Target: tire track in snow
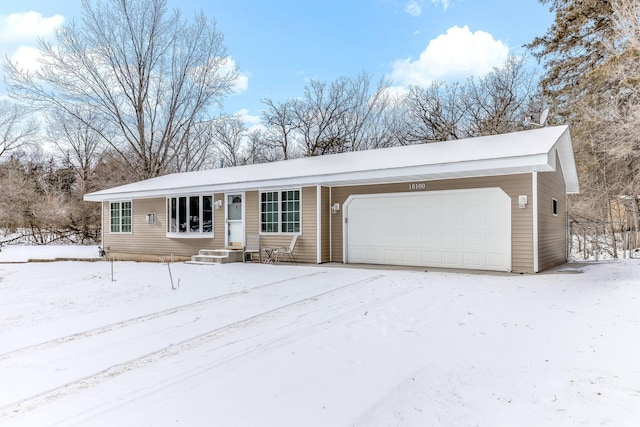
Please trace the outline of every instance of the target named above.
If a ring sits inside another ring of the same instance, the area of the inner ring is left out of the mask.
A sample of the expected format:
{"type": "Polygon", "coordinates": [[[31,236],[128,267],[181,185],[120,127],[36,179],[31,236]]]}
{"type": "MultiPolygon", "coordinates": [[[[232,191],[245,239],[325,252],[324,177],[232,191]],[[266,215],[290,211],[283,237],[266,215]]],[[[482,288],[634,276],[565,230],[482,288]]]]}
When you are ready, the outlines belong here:
{"type": "Polygon", "coordinates": [[[235,297],[241,295],[245,295],[255,291],[278,285],[293,280],[325,274],[325,271],[320,271],[271,282],[248,289],[215,296],[210,298],[170,308],[156,312],[116,322],[106,325],[39,343],[13,350],[0,354],[0,361],[19,356],[28,353],[42,350],[75,341],[92,337],[152,320],[175,314],[190,309],[202,307],[221,300],[235,297]]]}
{"type": "MultiPolygon", "coordinates": [[[[320,307],[313,306],[315,310],[306,310],[287,323],[278,326],[275,333],[269,335],[266,339],[261,332],[228,340],[223,340],[206,349],[206,363],[200,363],[196,366],[176,373],[160,380],[156,379],[153,386],[144,386],[126,392],[120,395],[120,399],[107,402],[101,401],[99,406],[84,409],[81,413],[73,414],[63,420],[59,420],[60,424],[68,423],[72,425],[88,425],[100,416],[123,405],[123,400],[129,403],[134,402],[152,393],[156,390],[174,386],[179,383],[197,378],[209,371],[220,367],[257,352],[266,352],[276,347],[303,337],[308,337],[310,333],[349,315],[355,313],[372,310],[396,298],[405,296],[409,293],[415,291],[418,287],[396,289],[392,292],[380,295],[374,292],[364,301],[357,299],[336,302],[320,307]],[[298,328],[301,323],[303,327],[298,328]]],[[[368,279],[364,282],[372,282],[384,275],[368,279]]]]}
{"type": "MultiPolygon", "coordinates": [[[[275,316],[283,314],[292,309],[301,306],[325,296],[337,293],[348,288],[377,280],[385,276],[381,274],[372,276],[353,282],[279,306],[197,335],[121,363],[114,365],[95,373],[24,399],[0,407],[0,421],[7,420],[18,414],[32,411],[38,407],[105,382],[134,369],[143,367],[165,358],[174,356],[184,351],[188,351],[213,341],[227,334],[275,316]]],[[[292,279],[286,279],[272,284],[284,282],[292,279]]]]}

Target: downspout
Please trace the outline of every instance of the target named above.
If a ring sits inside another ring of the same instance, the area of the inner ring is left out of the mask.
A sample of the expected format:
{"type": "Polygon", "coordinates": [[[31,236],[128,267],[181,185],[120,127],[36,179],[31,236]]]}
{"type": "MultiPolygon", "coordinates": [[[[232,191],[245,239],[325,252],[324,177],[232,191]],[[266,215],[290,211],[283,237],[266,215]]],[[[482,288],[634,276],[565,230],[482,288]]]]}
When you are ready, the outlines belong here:
{"type": "Polygon", "coordinates": [[[571,226],[569,212],[569,203],[570,203],[568,195],[565,194],[565,213],[564,211],[565,217],[565,245],[566,249],[565,260],[567,263],[569,260],[571,255],[572,239],[571,230],[571,226]]]}
{"type": "Polygon", "coordinates": [[[333,262],[332,248],[333,244],[332,239],[332,228],[333,216],[331,213],[331,206],[333,202],[332,195],[332,188],[330,185],[329,190],[329,243],[329,262],[333,262]]]}
{"type": "Polygon", "coordinates": [[[316,234],[317,264],[320,264],[322,261],[322,209],[321,186],[319,185],[316,186],[317,191],[316,194],[317,206],[317,210],[316,214],[317,220],[316,234]]]}
{"type": "Polygon", "coordinates": [[[533,225],[533,267],[534,273],[539,273],[539,250],[538,231],[539,227],[538,220],[538,173],[534,170],[532,173],[532,185],[533,225]]]}
{"type": "Polygon", "coordinates": [[[104,210],[105,204],[105,203],[103,200],[101,203],[101,244],[103,249],[105,248],[104,233],[105,224],[104,223],[104,217],[105,217],[104,213],[105,209],[104,210]]]}

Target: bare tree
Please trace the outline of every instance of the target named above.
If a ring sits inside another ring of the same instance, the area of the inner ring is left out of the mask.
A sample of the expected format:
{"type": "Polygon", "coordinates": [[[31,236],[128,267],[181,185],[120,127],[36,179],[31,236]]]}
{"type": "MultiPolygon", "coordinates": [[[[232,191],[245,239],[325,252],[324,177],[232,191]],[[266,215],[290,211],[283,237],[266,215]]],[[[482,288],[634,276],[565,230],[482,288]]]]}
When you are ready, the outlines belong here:
{"type": "Polygon", "coordinates": [[[524,120],[534,112],[538,114],[542,111],[543,102],[539,88],[539,80],[534,72],[528,71],[526,67],[526,56],[518,57],[511,55],[502,66],[494,68],[490,73],[477,79],[471,79],[467,82],[466,89],[468,108],[467,132],[471,136],[477,136],[506,133],[524,129],[524,120]]]}
{"type": "Polygon", "coordinates": [[[366,73],[362,73],[355,78],[347,79],[344,95],[350,105],[348,110],[339,119],[343,124],[337,128],[344,129],[346,143],[345,150],[354,151],[386,147],[395,144],[395,121],[397,117],[394,113],[393,99],[387,94],[391,83],[386,80],[380,80],[372,91],[372,76],[366,73]]]}
{"type": "Polygon", "coordinates": [[[291,148],[294,144],[294,135],[297,126],[294,111],[296,104],[294,100],[287,100],[278,104],[269,99],[264,99],[262,102],[268,107],[262,114],[264,123],[267,127],[264,140],[269,149],[278,149],[282,151],[282,160],[289,160],[291,148]]]}
{"type": "MultiPolygon", "coordinates": [[[[609,0],[613,12],[612,17],[613,26],[618,38],[624,40],[627,47],[631,47],[640,50],[640,0],[609,0]]],[[[615,46],[608,45],[608,49],[615,48],[615,46]]]]}
{"type": "Polygon", "coordinates": [[[640,24],[639,20],[640,0],[612,0],[610,4],[613,11],[609,38],[603,41],[603,51],[598,54],[607,59],[583,77],[583,83],[593,89],[585,93],[572,104],[574,131],[577,140],[576,155],[581,173],[583,196],[589,202],[582,205],[586,208],[578,213],[585,217],[612,220],[612,204],[618,204],[621,196],[630,199],[629,207],[637,229],[639,215],[637,197],[640,191],[640,80],[637,76],[640,72],[640,24]]]}
{"type": "Polygon", "coordinates": [[[466,126],[468,102],[465,102],[467,88],[457,83],[448,85],[443,82],[435,82],[430,86],[426,88],[415,86],[411,86],[405,98],[405,123],[406,133],[404,137],[406,143],[421,143],[454,140],[468,136],[466,126]]]}
{"type": "Polygon", "coordinates": [[[190,22],[183,19],[178,11],[167,12],[166,0],[112,0],[98,1],[82,0],[82,19],[80,23],[72,22],[57,31],[54,44],[40,42],[42,64],[38,70],[30,72],[7,60],[5,64],[10,95],[30,101],[41,108],[59,108],[74,116],[80,110],[90,109],[101,117],[100,123],[107,123],[118,131],[116,138],[101,136],[128,165],[135,178],[145,179],[169,172],[190,137],[195,124],[202,119],[211,105],[219,103],[231,90],[238,73],[230,62],[223,44],[223,37],[214,23],[200,13],[190,22]]]}
{"type": "Polygon", "coordinates": [[[249,131],[246,137],[246,144],[244,151],[243,157],[246,164],[256,164],[269,162],[278,160],[279,158],[277,150],[265,143],[265,132],[260,129],[255,129],[250,131],[249,131]]]}
{"type": "Polygon", "coordinates": [[[73,114],[61,109],[49,111],[46,118],[47,124],[47,139],[57,147],[63,164],[73,169],[79,179],[80,191],[85,192],[88,182],[91,178],[93,169],[100,157],[105,144],[102,136],[109,135],[100,116],[90,111],[77,111],[73,114]]]}
{"type": "Polygon", "coordinates": [[[304,156],[311,156],[327,154],[345,151],[349,151],[345,146],[347,141],[345,123],[341,120],[350,110],[351,106],[347,97],[348,81],[347,77],[342,77],[328,85],[327,83],[313,80],[305,87],[303,99],[294,101],[294,112],[299,143],[304,151],[304,156]]]}
{"type": "Polygon", "coordinates": [[[36,135],[39,126],[36,120],[29,117],[30,111],[24,107],[3,99],[0,103],[0,158],[5,154],[17,149],[31,142],[30,140],[36,135]]]}
{"type": "Polygon", "coordinates": [[[387,126],[393,123],[392,115],[387,114],[392,99],[386,94],[390,84],[382,79],[374,89],[371,82],[372,76],[366,73],[362,73],[355,78],[341,77],[330,83],[313,80],[305,87],[304,94],[301,98],[290,99],[280,103],[267,99],[262,101],[269,108],[262,114],[267,128],[265,139],[269,147],[280,147],[285,159],[299,153],[306,156],[319,155],[387,146],[391,144],[394,138],[393,127],[387,126]]]}
{"type": "Polygon", "coordinates": [[[220,159],[224,166],[237,166],[245,163],[241,155],[242,148],[242,143],[247,134],[247,130],[243,122],[237,117],[222,117],[209,121],[209,133],[211,141],[213,142],[220,159]]]}
{"type": "Polygon", "coordinates": [[[405,132],[403,138],[405,143],[445,141],[463,138],[510,132],[524,129],[526,118],[540,113],[544,104],[539,87],[539,81],[535,73],[527,70],[525,57],[510,56],[503,65],[478,78],[471,77],[464,83],[434,82],[428,87],[411,86],[404,99],[405,132]]]}
{"type": "Polygon", "coordinates": [[[180,147],[180,153],[176,155],[174,161],[175,165],[174,169],[178,172],[194,171],[214,167],[216,158],[215,154],[211,148],[213,145],[211,138],[210,125],[210,121],[207,120],[194,125],[190,132],[190,137],[185,139],[184,143],[180,147]]]}

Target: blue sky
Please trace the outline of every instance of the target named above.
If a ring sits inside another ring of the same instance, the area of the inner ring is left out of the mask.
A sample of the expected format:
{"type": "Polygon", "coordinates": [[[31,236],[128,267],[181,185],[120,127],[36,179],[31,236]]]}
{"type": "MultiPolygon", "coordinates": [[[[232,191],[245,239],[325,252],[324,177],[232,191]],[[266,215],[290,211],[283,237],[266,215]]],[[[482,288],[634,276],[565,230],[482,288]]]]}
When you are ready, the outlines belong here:
{"type": "MultiPolygon", "coordinates": [[[[534,0],[330,0],[310,2],[277,0],[168,0],[170,8],[179,8],[187,18],[200,9],[215,20],[224,35],[228,53],[238,66],[242,76],[235,94],[224,100],[227,113],[241,113],[249,124],[255,123],[262,107],[261,98],[281,100],[302,95],[305,84],[311,79],[331,81],[341,76],[355,76],[365,70],[377,79],[384,77],[392,79],[395,86],[404,87],[410,84],[427,84],[434,79],[449,81],[473,75],[480,75],[501,64],[509,53],[523,54],[522,45],[543,34],[554,20],[547,7],[534,0]]],[[[0,2],[0,54],[26,62],[35,55],[33,48],[37,35],[48,37],[54,27],[79,17],[80,0],[23,0],[0,2]]],[[[0,95],[5,89],[0,85],[0,95]]]]}

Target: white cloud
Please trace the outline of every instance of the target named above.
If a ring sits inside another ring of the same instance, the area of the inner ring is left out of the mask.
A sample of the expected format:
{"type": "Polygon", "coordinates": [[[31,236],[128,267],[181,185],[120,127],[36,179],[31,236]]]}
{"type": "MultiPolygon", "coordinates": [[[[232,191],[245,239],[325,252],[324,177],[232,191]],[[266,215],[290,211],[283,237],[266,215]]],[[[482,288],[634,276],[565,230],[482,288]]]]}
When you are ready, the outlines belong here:
{"type": "Polygon", "coordinates": [[[237,112],[233,115],[240,119],[246,126],[249,131],[256,130],[263,130],[264,126],[259,115],[251,115],[248,109],[242,109],[237,112]]]}
{"type": "Polygon", "coordinates": [[[501,41],[495,40],[491,34],[483,31],[471,32],[467,26],[461,27],[455,26],[448,29],[446,33],[432,39],[417,60],[407,59],[394,61],[391,77],[395,84],[406,86],[411,84],[422,86],[428,86],[433,80],[447,80],[463,78],[473,75],[478,76],[485,74],[503,63],[508,56],[509,48],[501,41]]]}
{"type": "Polygon", "coordinates": [[[17,68],[21,69],[25,69],[33,72],[39,69],[40,65],[39,60],[41,54],[38,48],[33,47],[29,46],[20,46],[11,57],[11,61],[15,64],[17,64],[17,68]]]}
{"type": "Polygon", "coordinates": [[[249,85],[249,76],[246,74],[239,73],[238,77],[233,88],[233,92],[236,93],[241,93],[247,90],[249,85]]]}
{"type": "Polygon", "coordinates": [[[56,15],[49,17],[44,17],[41,13],[30,11],[28,12],[11,14],[9,15],[0,15],[0,57],[9,56],[14,63],[18,63],[19,68],[35,71],[40,65],[38,61],[40,54],[39,49],[36,47],[38,38],[48,39],[52,37],[56,29],[63,24],[65,18],[61,15],[56,15]]]}
{"type": "MultiPolygon", "coordinates": [[[[422,15],[423,9],[423,5],[425,2],[425,0],[409,0],[404,7],[404,11],[408,14],[414,17],[418,17],[422,15]]],[[[445,13],[452,4],[452,0],[431,0],[431,3],[437,6],[442,6],[445,13]]]]}
{"type": "MultiPolygon", "coordinates": [[[[238,72],[238,76],[232,89],[232,93],[238,94],[244,92],[248,89],[249,83],[249,75],[238,72]]],[[[228,74],[237,68],[237,64],[232,57],[226,57],[223,65],[219,68],[218,73],[222,75],[228,74]]]]}
{"type": "Polygon", "coordinates": [[[412,0],[405,6],[404,11],[410,15],[415,17],[420,16],[422,12],[422,8],[420,4],[416,1],[412,0]]]}
{"type": "Polygon", "coordinates": [[[451,4],[450,0],[431,0],[432,2],[433,3],[437,5],[439,4],[443,6],[444,11],[447,11],[451,4]]]}
{"type": "Polygon", "coordinates": [[[38,37],[46,38],[54,33],[55,29],[64,23],[64,17],[61,15],[56,15],[49,17],[44,17],[41,13],[30,11],[28,12],[11,14],[9,15],[0,15],[0,44],[18,46],[22,44],[34,44],[38,37]]]}

